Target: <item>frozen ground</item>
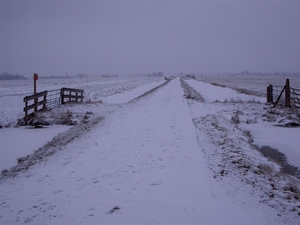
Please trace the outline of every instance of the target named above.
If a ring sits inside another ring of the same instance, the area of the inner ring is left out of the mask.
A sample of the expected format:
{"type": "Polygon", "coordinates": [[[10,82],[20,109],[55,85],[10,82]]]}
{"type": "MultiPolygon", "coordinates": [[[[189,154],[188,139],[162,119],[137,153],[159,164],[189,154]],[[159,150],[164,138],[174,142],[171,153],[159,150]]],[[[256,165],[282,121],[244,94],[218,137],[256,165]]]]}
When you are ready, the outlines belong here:
{"type": "MultiPolygon", "coordinates": [[[[14,168],[3,174],[0,181],[0,224],[186,224],[298,224],[300,216],[300,190],[299,178],[284,173],[278,164],[265,157],[258,151],[259,137],[252,126],[258,125],[260,138],[265,135],[264,130],[275,124],[283,125],[289,121],[299,121],[299,112],[269,109],[265,109],[266,105],[252,99],[236,98],[238,93],[230,93],[230,99],[207,99],[208,93],[220,93],[224,91],[221,87],[213,86],[197,89],[198,81],[186,81],[203,96],[205,102],[184,98],[184,91],[178,78],[165,85],[143,97],[125,104],[100,104],[70,105],[68,109],[75,115],[83,114],[92,117],[72,128],[72,132],[65,131],[62,136],[67,140],[70,135],[76,137],[67,141],[55,140],[43,148],[50,156],[43,152],[25,160],[14,168]],[[246,129],[254,131],[249,133],[246,129]]],[[[299,128],[275,127],[285,130],[274,135],[274,140],[287,140],[286,128],[295,135],[299,134],[299,128]]],[[[291,141],[299,146],[299,139],[291,141]]],[[[295,157],[300,157],[299,153],[295,152],[295,157]]],[[[129,95],[127,91],[120,95],[129,95]]],[[[293,145],[288,143],[286,149],[293,145]]]]}

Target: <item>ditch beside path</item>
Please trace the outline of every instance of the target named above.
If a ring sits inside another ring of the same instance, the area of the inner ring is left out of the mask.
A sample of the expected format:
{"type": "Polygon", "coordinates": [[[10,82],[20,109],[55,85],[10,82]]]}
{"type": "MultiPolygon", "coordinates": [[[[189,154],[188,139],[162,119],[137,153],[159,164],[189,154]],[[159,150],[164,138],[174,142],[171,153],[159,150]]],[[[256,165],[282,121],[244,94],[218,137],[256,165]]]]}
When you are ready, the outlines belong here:
{"type": "Polygon", "coordinates": [[[63,150],[42,163],[35,165],[28,171],[1,184],[1,224],[153,224],[281,224],[273,216],[273,211],[264,205],[253,205],[229,197],[213,178],[211,173],[207,168],[206,162],[198,144],[195,130],[187,103],[183,96],[183,92],[178,77],[167,85],[148,96],[134,103],[123,106],[90,131],[67,145],[63,150]]]}

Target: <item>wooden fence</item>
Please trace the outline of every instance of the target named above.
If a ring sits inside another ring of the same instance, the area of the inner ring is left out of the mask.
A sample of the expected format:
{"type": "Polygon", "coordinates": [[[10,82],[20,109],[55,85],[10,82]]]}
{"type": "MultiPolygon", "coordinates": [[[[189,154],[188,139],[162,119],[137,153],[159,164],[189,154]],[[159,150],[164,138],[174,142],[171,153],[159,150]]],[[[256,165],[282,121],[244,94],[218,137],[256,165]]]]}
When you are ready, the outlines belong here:
{"type": "Polygon", "coordinates": [[[24,117],[25,125],[27,125],[29,120],[33,117],[34,117],[36,112],[42,111],[47,109],[51,109],[60,106],[60,104],[64,104],[68,102],[83,102],[84,96],[83,97],[84,90],[76,89],[64,88],[53,90],[41,92],[34,95],[24,97],[25,106],[24,109],[25,115],[24,117]]]}
{"type": "Polygon", "coordinates": [[[27,121],[33,117],[36,112],[43,110],[46,108],[47,101],[46,97],[47,95],[47,91],[44,91],[31,96],[28,96],[24,97],[25,106],[24,109],[25,115],[24,117],[25,125],[27,125],[27,121]],[[43,106],[42,107],[42,108],[39,107],[43,106]],[[41,98],[43,99],[40,99],[41,98]]]}
{"type": "Polygon", "coordinates": [[[84,91],[85,90],[74,89],[66,88],[62,88],[61,91],[61,104],[67,103],[65,102],[66,98],[69,101],[76,101],[80,100],[80,102],[82,102],[84,97],[83,95],[84,91]]]}
{"type": "Polygon", "coordinates": [[[289,79],[286,79],[286,84],[283,86],[274,86],[270,84],[267,88],[267,102],[275,105],[272,106],[275,107],[279,105],[287,107],[293,107],[300,108],[300,90],[295,88],[292,88],[290,85],[289,79]],[[275,103],[274,99],[276,99],[275,103]]]}

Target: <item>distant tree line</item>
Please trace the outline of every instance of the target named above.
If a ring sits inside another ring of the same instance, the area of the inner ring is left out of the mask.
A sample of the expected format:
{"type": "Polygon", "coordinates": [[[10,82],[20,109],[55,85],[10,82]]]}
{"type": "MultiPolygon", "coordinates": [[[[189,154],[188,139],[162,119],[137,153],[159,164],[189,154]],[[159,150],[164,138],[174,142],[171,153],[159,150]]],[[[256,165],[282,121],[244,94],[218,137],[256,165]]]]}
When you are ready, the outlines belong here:
{"type": "Polygon", "coordinates": [[[23,80],[28,79],[22,75],[18,75],[18,74],[15,75],[7,73],[2,73],[0,76],[0,80],[23,80]]]}
{"type": "Polygon", "coordinates": [[[159,71],[161,72],[154,72],[148,75],[150,76],[159,77],[164,76],[163,72],[159,71]]]}
{"type": "Polygon", "coordinates": [[[118,76],[118,74],[113,75],[107,74],[103,74],[102,77],[105,78],[117,78],[118,76]]]}

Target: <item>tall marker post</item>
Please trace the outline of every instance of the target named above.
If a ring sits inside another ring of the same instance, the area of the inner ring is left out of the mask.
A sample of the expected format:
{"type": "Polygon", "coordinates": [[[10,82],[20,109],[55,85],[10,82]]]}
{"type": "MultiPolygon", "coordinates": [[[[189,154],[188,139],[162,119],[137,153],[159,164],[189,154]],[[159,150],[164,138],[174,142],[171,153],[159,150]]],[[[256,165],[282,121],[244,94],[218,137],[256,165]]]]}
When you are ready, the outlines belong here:
{"type": "MultiPolygon", "coordinates": [[[[36,91],[36,82],[38,79],[38,74],[34,73],[33,79],[34,81],[34,96],[37,92],[36,91]]],[[[37,103],[37,99],[35,99],[34,102],[35,105],[37,103]]],[[[37,111],[37,107],[35,107],[34,110],[35,113],[37,111]]]]}

